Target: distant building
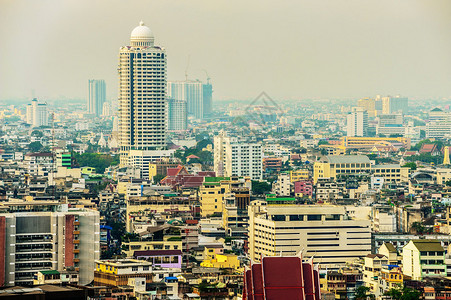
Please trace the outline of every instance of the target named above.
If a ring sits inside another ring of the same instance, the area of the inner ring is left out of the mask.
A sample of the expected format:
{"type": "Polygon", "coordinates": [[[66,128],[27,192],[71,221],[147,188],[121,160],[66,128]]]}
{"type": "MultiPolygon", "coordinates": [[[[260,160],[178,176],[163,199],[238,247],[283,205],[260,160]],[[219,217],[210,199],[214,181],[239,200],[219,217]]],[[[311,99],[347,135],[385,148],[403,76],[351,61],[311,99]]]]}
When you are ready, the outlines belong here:
{"type": "Polygon", "coordinates": [[[98,116],[102,115],[103,111],[103,107],[105,102],[106,96],[106,86],[104,80],[100,80],[90,79],[88,82],[88,88],[87,109],[88,113],[98,116]]]}
{"type": "Polygon", "coordinates": [[[94,282],[94,286],[114,286],[116,287],[128,285],[129,279],[138,278],[142,278],[145,283],[152,283],[152,263],[144,260],[128,259],[121,259],[117,260],[95,260],[94,282]]]}
{"type": "Polygon", "coordinates": [[[187,129],[187,101],[183,100],[168,99],[168,131],[183,131],[187,129]]]}
{"type": "Polygon", "coordinates": [[[168,82],[168,98],[178,100],[183,100],[187,102],[187,113],[193,116],[197,119],[203,119],[211,114],[212,106],[212,85],[209,83],[205,84],[198,80],[194,81],[189,80],[185,81],[172,81],[168,82]]]}
{"type": "Polygon", "coordinates": [[[408,112],[408,98],[404,97],[397,96],[395,97],[388,96],[386,97],[382,97],[382,114],[388,114],[399,113],[399,112],[404,114],[408,112]]]}
{"type": "Polygon", "coordinates": [[[334,156],[326,156],[325,161],[323,162],[314,162],[314,183],[316,184],[319,178],[326,178],[335,179],[339,175],[348,175],[367,174],[371,174],[371,164],[370,160],[368,156],[362,155],[338,155],[334,156]]]}
{"type": "Polygon", "coordinates": [[[363,108],[359,107],[355,107],[351,109],[353,110],[352,111],[347,117],[347,136],[351,136],[353,137],[357,136],[362,137],[367,135],[368,123],[368,113],[363,108]]]}
{"type": "Polygon", "coordinates": [[[229,137],[222,131],[220,134],[214,137],[214,170],[217,176],[240,176],[249,177],[253,180],[257,180],[262,179],[262,147],[260,143],[250,143],[238,141],[238,139],[229,137]]]}
{"type": "Polygon", "coordinates": [[[45,103],[39,103],[37,99],[35,98],[34,98],[31,103],[27,105],[26,110],[26,122],[34,127],[47,126],[49,125],[49,120],[47,108],[47,104],[45,103]]]}
{"type": "Polygon", "coordinates": [[[374,118],[376,115],[376,103],[375,99],[369,98],[364,98],[359,100],[358,101],[358,106],[366,111],[367,111],[369,117],[374,118]]]}

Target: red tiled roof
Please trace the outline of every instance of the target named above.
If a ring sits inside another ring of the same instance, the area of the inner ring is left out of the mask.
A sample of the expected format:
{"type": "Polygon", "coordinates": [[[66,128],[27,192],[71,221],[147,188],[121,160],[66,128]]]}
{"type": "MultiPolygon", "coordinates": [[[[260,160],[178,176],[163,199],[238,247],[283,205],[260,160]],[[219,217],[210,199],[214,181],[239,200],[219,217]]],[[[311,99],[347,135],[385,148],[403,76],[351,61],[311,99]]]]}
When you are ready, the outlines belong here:
{"type": "Polygon", "coordinates": [[[199,159],[199,157],[195,155],[192,154],[192,155],[187,156],[187,159],[193,159],[194,158],[199,159]]]}

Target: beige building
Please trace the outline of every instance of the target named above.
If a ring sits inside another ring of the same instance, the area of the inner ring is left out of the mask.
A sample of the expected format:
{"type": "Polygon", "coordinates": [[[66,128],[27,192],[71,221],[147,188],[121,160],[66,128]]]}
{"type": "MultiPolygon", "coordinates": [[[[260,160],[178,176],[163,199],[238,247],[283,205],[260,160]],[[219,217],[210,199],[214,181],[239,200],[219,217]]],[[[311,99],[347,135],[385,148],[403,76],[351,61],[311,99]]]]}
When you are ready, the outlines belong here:
{"type": "Polygon", "coordinates": [[[445,261],[445,252],[439,240],[411,240],[408,244],[403,247],[402,255],[403,257],[403,274],[409,276],[414,280],[421,280],[425,277],[443,277],[447,276],[447,271],[445,261]]]}
{"type": "Polygon", "coordinates": [[[154,45],[154,36],[150,29],[142,23],[131,32],[130,46],[120,47],[118,71],[119,75],[119,108],[118,112],[119,122],[118,126],[121,161],[121,166],[129,166],[129,150],[135,150],[142,151],[161,150],[166,147],[167,115],[167,108],[166,95],[167,81],[166,74],[167,66],[166,53],[164,48],[154,45]]]}
{"type": "Polygon", "coordinates": [[[335,179],[339,175],[346,175],[371,174],[371,163],[368,157],[364,155],[334,155],[330,156],[326,156],[325,161],[321,162],[314,162],[314,183],[316,184],[319,178],[326,178],[335,179]]]}
{"type": "Polygon", "coordinates": [[[263,201],[253,201],[248,208],[249,220],[249,254],[251,259],[259,262],[262,256],[273,256],[277,255],[292,256],[303,250],[306,257],[313,256],[315,261],[325,268],[337,268],[367,255],[371,250],[371,229],[369,220],[356,220],[349,218],[343,206],[315,205],[268,205],[263,201]]]}
{"type": "Polygon", "coordinates": [[[290,179],[291,183],[293,183],[299,181],[308,180],[310,179],[309,170],[307,169],[300,169],[296,170],[290,171],[290,179]]]}

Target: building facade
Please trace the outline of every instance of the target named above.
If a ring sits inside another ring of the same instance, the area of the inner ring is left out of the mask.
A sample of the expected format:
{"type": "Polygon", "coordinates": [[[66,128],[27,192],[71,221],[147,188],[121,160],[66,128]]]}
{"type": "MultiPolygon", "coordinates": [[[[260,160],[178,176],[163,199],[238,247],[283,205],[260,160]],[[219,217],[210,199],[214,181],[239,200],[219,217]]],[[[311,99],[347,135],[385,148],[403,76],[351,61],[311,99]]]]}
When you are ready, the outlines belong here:
{"type": "Polygon", "coordinates": [[[187,129],[187,101],[183,100],[168,99],[168,131],[183,131],[187,129]]]}
{"type": "Polygon", "coordinates": [[[106,98],[106,86],[104,80],[98,80],[92,79],[88,81],[88,88],[87,109],[88,113],[93,114],[99,116],[103,114],[103,108],[106,98]]]}
{"type": "Polygon", "coordinates": [[[362,108],[360,107],[353,107],[351,112],[347,117],[347,136],[351,136],[353,137],[357,136],[362,137],[367,135],[368,123],[368,112],[362,108]]]}
{"type": "Polygon", "coordinates": [[[46,103],[39,103],[37,99],[35,98],[34,98],[31,103],[27,105],[26,110],[26,122],[34,127],[47,126],[49,125],[47,105],[46,103]]]}
{"type": "Polygon", "coordinates": [[[122,166],[129,166],[128,158],[130,150],[139,150],[144,151],[166,149],[167,113],[166,90],[167,80],[166,76],[167,66],[166,51],[161,47],[154,45],[154,37],[150,29],[141,22],[139,26],[134,29],[131,34],[130,46],[125,46],[120,48],[118,69],[119,73],[119,125],[119,141],[122,166]]]}

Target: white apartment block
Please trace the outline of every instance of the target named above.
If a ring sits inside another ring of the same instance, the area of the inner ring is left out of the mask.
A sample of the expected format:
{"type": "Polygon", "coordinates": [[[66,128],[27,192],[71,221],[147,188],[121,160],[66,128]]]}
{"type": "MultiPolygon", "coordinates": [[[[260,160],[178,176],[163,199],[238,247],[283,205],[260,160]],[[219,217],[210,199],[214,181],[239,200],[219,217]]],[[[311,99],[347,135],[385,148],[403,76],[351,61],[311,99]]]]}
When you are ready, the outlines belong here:
{"type": "MultiPolygon", "coordinates": [[[[44,211],[14,212],[25,209],[23,203],[8,203],[10,213],[0,213],[0,227],[3,250],[4,262],[0,261],[0,272],[4,272],[0,278],[4,278],[4,286],[25,285],[32,285],[34,276],[38,271],[47,270],[63,271],[66,267],[74,267],[79,273],[79,284],[84,285],[89,284],[94,278],[95,260],[100,258],[100,224],[99,220],[100,216],[98,211],[83,209],[68,209],[67,204],[60,207],[57,203],[53,203],[53,207],[58,209],[54,211],[44,211]]],[[[33,210],[45,207],[52,207],[51,203],[33,203],[26,205],[33,210]]]]}
{"type": "Polygon", "coordinates": [[[347,136],[359,136],[361,137],[366,136],[368,127],[368,112],[363,109],[364,108],[358,107],[353,107],[351,112],[347,117],[347,136]]]}
{"type": "Polygon", "coordinates": [[[47,104],[45,103],[39,103],[37,99],[35,97],[32,101],[32,103],[27,105],[26,110],[26,122],[34,127],[47,126],[49,125],[47,106],[47,104]]]}
{"type": "Polygon", "coordinates": [[[124,161],[126,165],[136,172],[131,171],[134,174],[139,174],[139,178],[144,179],[149,179],[149,168],[151,162],[159,160],[163,158],[169,158],[176,150],[146,150],[148,151],[140,150],[130,150],[126,161],[124,161]]]}
{"type": "Polygon", "coordinates": [[[141,22],[139,26],[134,29],[131,34],[130,46],[120,47],[118,73],[119,71],[119,108],[118,112],[119,120],[119,139],[121,159],[121,166],[127,166],[129,150],[163,150],[166,146],[167,116],[166,88],[167,82],[166,74],[167,68],[166,52],[163,48],[154,45],[154,37],[150,29],[141,22]]]}
{"type": "Polygon", "coordinates": [[[268,205],[263,201],[252,201],[248,209],[249,219],[249,254],[251,259],[259,262],[262,256],[273,256],[277,255],[288,256],[293,256],[303,249],[305,257],[314,257],[314,262],[320,263],[322,267],[334,269],[365,256],[371,252],[371,224],[369,220],[358,220],[352,219],[346,214],[345,207],[341,206],[297,205],[268,205]]]}
{"type": "Polygon", "coordinates": [[[253,180],[258,180],[262,179],[263,168],[262,161],[262,145],[258,143],[239,142],[238,139],[229,137],[222,131],[219,135],[214,137],[214,171],[216,172],[216,176],[224,176],[228,177],[232,176],[249,177],[253,180]]]}

